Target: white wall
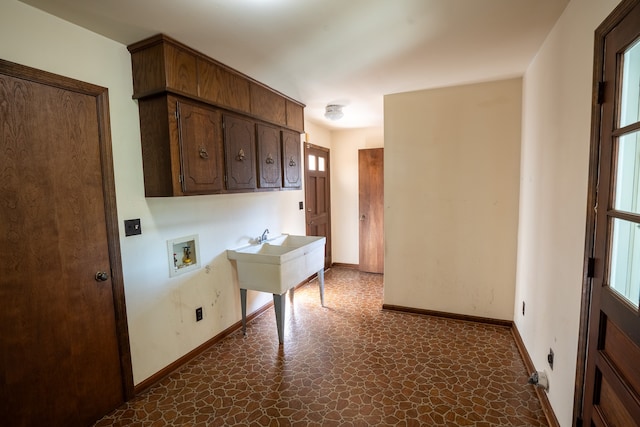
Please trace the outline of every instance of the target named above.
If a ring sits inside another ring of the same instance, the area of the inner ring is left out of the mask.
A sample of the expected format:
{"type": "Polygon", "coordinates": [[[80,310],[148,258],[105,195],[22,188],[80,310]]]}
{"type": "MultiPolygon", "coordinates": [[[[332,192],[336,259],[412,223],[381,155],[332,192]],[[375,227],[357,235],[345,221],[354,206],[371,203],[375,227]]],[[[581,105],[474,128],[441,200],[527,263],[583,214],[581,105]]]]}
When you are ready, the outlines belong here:
{"type": "Polygon", "coordinates": [[[349,130],[335,130],[331,132],[332,145],[331,150],[331,186],[332,210],[333,262],[338,263],[359,265],[359,194],[358,153],[359,149],[383,148],[384,144],[384,135],[383,128],[364,128],[349,130]]]}
{"type": "Polygon", "coordinates": [[[385,278],[384,303],[394,305],[506,320],[512,320],[515,284],[521,120],[521,78],[486,83],[397,94],[385,96],[385,246],[385,278]]]}
{"type": "MultiPolygon", "coordinates": [[[[145,199],[144,192],[137,103],[131,99],[132,87],[130,56],[125,46],[13,0],[1,0],[0,5],[0,58],[102,86],[108,88],[122,260],[134,375],[134,383],[139,383],[222,331],[240,319],[239,293],[231,265],[226,259],[225,250],[243,245],[269,227],[272,235],[284,232],[304,234],[304,211],[298,209],[298,202],[304,200],[302,190],[247,194],[145,199]],[[202,263],[210,267],[169,279],[166,241],[191,234],[199,234],[202,263]],[[140,217],[143,231],[141,236],[124,237],[123,220],[140,217]],[[195,324],[195,307],[203,306],[204,320],[195,324]]],[[[248,306],[249,313],[271,301],[270,295],[250,292],[248,306]]]]}
{"type": "Polygon", "coordinates": [[[572,418],[583,266],[590,135],[594,31],[616,5],[619,0],[572,0],[526,72],[524,79],[519,234],[514,320],[537,370],[546,370],[550,379],[549,399],[561,426],[571,426],[572,418]],[[551,347],[555,351],[554,370],[550,370],[545,357],[551,347]],[[526,301],[526,315],[522,315],[522,301],[526,301]]]}

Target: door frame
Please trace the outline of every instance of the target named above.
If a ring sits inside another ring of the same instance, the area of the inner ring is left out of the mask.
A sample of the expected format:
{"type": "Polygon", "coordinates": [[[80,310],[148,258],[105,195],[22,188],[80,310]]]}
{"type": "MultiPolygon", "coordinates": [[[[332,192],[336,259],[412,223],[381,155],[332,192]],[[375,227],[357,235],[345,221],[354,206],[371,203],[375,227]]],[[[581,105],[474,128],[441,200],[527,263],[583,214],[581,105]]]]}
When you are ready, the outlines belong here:
{"type": "Polygon", "coordinates": [[[121,381],[124,400],[130,400],[134,395],[134,386],[126,309],[117,213],[109,114],[108,89],[95,85],[0,59],[0,74],[94,97],[96,101],[98,117],[98,129],[101,169],[102,174],[107,242],[111,271],[111,279],[118,345],[122,377],[121,381]]]}
{"type": "MultiPolygon", "coordinates": [[[[573,415],[573,425],[576,426],[581,418],[584,406],[585,380],[587,359],[588,339],[590,330],[589,317],[591,310],[592,279],[595,260],[596,206],[600,166],[600,150],[601,146],[600,129],[602,120],[601,113],[601,99],[603,92],[604,71],[605,49],[605,38],[608,33],[615,28],[634,7],[638,5],[638,0],[623,0],[601,24],[595,31],[594,50],[594,60],[592,90],[591,125],[589,168],[584,256],[583,261],[583,282],[582,286],[577,359],[573,415]]],[[[591,327],[599,327],[597,324],[591,327]]]]}

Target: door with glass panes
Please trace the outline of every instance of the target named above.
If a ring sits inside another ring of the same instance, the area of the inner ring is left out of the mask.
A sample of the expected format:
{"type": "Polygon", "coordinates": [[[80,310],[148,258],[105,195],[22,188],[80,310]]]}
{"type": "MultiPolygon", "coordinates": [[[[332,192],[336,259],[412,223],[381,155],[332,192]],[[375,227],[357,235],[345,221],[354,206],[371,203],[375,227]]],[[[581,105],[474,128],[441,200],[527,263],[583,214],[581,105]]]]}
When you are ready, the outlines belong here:
{"type": "Polygon", "coordinates": [[[325,251],[325,268],[329,268],[332,264],[331,253],[331,227],[330,190],[329,149],[311,144],[305,142],[305,190],[306,212],[306,234],[310,236],[322,236],[326,237],[325,251]]]}
{"type": "Polygon", "coordinates": [[[594,122],[600,129],[594,132],[592,151],[596,164],[592,169],[593,228],[586,237],[593,242],[589,275],[590,304],[588,312],[587,346],[581,418],[585,426],[640,426],[640,139],[640,0],[622,1],[618,9],[598,28],[596,50],[596,75],[600,74],[599,101],[594,109],[594,122]]]}

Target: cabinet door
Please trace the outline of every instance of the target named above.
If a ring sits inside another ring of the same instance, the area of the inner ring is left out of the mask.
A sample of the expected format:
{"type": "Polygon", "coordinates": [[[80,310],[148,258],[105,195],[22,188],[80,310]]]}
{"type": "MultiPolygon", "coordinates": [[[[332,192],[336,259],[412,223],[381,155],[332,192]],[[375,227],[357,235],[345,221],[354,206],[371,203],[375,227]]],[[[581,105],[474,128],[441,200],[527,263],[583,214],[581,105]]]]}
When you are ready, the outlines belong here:
{"type": "Polygon", "coordinates": [[[282,131],[283,159],[283,187],[288,188],[301,188],[301,183],[300,150],[300,136],[298,133],[290,131],[282,131]]]}
{"type": "Polygon", "coordinates": [[[170,88],[190,96],[198,96],[198,88],[196,58],[194,54],[183,48],[174,44],[164,43],[164,58],[166,81],[166,87],[170,88]]]}
{"type": "Polygon", "coordinates": [[[224,143],[227,177],[227,189],[231,190],[250,189],[256,189],[255,147],[255,139],[254,124],[251,120],[229,115],[224,115],[224,143]]]}
{"type": "Polygon", "coordinates": [[[186,194],[197,194],[219,192],[224,189],[223,149],[222,136],[221,115],[218,111],[177,100],[178,125],[181,165],[182,190],[186,194]]]}
{"type": "Polygon", "coordinates": [[[257,164],[259,181],[258,183],[261,188],[279,188],[281,185],[281,163],[280,130],[274,127],[262,124],[256,125],[257,133],[257,156],[258,160],[257,164]]]}

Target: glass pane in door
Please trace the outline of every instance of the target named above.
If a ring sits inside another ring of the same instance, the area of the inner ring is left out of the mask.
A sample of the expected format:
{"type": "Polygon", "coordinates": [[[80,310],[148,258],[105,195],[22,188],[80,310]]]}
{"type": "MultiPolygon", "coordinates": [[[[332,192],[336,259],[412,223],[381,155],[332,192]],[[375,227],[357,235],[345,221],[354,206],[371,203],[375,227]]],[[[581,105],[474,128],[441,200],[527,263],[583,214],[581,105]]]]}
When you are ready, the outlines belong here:
{"type": "Polygon", "coordinates": [[[640,132],[633,132],[619,138],[617,142],[616,153],[616,186],[614,206],[616,210],[640,214],[640,132]]]}
{"type": "Polygon", "coordinates": [[[613,219],[609,283],[610,287],[630,302],[633,306],[638,307],[640,302],[640,224],[616,218],[617,219],[613,219]]]}
{"type": "Polygon", "coordinates": [[[640,121],[640,41],[637,41],[624,53],[622,66],[623,68],[621,93],[620,102],[620,128],[640,121]]]}

